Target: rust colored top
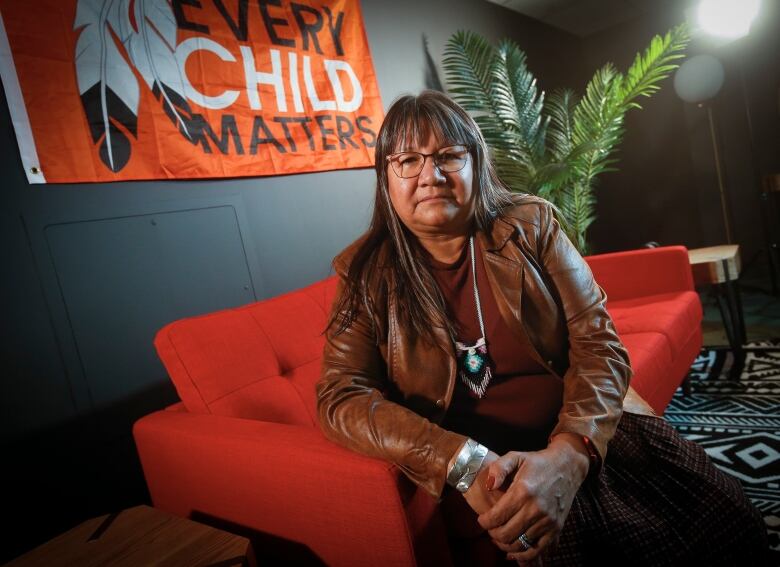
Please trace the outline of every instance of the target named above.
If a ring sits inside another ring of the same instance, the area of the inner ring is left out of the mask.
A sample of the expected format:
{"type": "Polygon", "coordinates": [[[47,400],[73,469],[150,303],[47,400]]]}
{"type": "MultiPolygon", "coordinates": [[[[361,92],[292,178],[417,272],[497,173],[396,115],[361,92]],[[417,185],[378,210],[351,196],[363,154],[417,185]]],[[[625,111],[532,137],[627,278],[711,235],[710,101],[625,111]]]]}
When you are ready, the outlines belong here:
{"type": "MultiPolygon", "coordinates": [[[[529,343],[514,336],[499,313],[487,276],[479,246],[475,245],[477,281],[489,355],[493,361],[493,376],[482,399],[471,396],[469,391],[458,375],[452,402],[443,424],[445,428],[473,438],[500,455],[512,450],[540,450],[547,446],[547,440],[557,421],[563,398],[563,382],[552,375],[531,356],[529,343]]],[[[431,271],[441,290],[448,308],[450,319],[455,321],[459,342],[473,345],[481,336],[474,295],[468,240],[460,256],[454,263],[448,264],[429,258],[431,271]]]]}

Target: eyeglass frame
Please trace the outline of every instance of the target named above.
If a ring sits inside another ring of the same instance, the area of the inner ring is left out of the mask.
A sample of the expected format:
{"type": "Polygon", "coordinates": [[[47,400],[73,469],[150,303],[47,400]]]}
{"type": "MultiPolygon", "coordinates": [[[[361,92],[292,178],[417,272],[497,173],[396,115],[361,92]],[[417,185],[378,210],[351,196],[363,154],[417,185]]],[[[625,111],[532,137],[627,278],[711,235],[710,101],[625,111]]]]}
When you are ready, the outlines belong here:
{"type": "Polygon", "coordinates": [[[463,165],[458,169],[446,172],[440,168],[435,158],[435,156],[441,152],[441,150],[461,146],[466,149],[466,153],[470,155],[471,146],[468,144],[457,143],[440,147],[435,152],[426,154],[421,152],[413,151],[409,150],[405,151],[395,152],[387,156],[386,157],[386,161],[391,164],[391,168],[396,176],[402,179],[409,179],[420,176],[425,166],[425,162],[428,157],[433,157],[433,165],[438,169],[444,173],[455,173],[462,170],[465,166],[467,160],[464,159],[463,165]],[[391,160],[397,156],[407,153],[411,153],[423,156],[423,162],[419,173],[409,177],[402,177],[394,168],[391,160]]]}

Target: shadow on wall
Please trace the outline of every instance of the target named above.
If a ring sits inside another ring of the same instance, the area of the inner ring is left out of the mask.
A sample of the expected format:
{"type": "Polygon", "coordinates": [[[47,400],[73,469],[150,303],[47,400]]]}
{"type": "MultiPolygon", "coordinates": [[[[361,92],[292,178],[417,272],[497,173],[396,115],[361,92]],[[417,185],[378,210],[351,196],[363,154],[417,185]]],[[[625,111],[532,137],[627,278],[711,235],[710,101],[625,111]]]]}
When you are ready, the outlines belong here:
{"type": "Polygon", "coordinates": [[[132,424],[140,417],[160,407],[161,399],[173,404],[179,399],[169,382],[148,389],[130,398],[92,413],[25,436],[2,447],[3,465],[0,480],[5,488],[4,510],[7,522],[0,552],[0,563],[4,563],[66,531],[87,519],[140,504],[151,504],[131,431],[132,424]]]}
{"type": "Polygon", "coordinates": [[[435,62],[430,52],[429,41],[427,36],[423,33],[422,38],[425,66],[425,74],[424,79],[426,88],[444,92],[445,90],[440,78],[435,62]]]}

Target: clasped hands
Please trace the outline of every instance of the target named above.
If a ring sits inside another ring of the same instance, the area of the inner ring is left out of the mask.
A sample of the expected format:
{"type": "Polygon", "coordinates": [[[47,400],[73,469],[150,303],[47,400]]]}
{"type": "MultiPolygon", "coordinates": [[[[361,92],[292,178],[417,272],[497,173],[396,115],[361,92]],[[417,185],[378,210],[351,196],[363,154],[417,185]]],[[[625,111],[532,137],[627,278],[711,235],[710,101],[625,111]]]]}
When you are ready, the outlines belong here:
{"type": "Polygon", "coordinates": [[[555,436],[545,450],[530,452],[511,451],[502,456],[490,451],[486,457],[474,483],[464,495],[467,502],[478,515],[478,522],[491,536],[495,545],[507,553],[507,559],[514,559],[520,564],[534,564],[544,549],[556,540],[562,529],[576,494],[588,472],[589,460],[582,440],[576,435],[563,433],[555,436]],[[527,550],[517,538],[524,533],[534,546],[527,550]]]}

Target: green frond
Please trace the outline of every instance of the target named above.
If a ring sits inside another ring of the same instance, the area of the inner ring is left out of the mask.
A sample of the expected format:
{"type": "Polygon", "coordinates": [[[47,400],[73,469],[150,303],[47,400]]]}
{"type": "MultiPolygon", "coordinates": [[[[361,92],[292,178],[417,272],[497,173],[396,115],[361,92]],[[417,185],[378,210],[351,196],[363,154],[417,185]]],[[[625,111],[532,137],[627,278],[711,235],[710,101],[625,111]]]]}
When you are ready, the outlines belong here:
{"type": "Polygon", "coordinates": [[[453,96],[466,110],[479,112],[494,113],[490,94],[491,72],[491,63],[494,57],[495,49],[482,37],[472,32],[466,31],[458,31],[449,39],[444,53],[443,66],[448,75],[449,91],[453,96]]]}
{"type": "Polygon", "coordinates": [[[505,150],[495,148],[492,153],[492,159],[498,175],[514,192],[533,192],[530,186],[533,175],[529,169],[527,160],[518,159],[517,155],[505,150]]]}
{"type": "Polygon", "coordinates": [[[586,88],[585,94],[576,106],[573,115],[573,129],[572,140],[576,145],[585,141],[593,141],[600,140],[604,134],[610,131],[615,118],[622,115],[622,107],[620,93],[620,86],[622,78],[611,63],[608,63],[596,72],[586,88]]]}
{"type": "Polygon", "coordinates": [[[511,42],[503,41],[496,50],[482,38],[472,32],[462,31],[452,36],[447,45],[443,64],[452,97],[468,110],[476,113],[475,118],[490,146],[526,161],[527,168],[533,170],[535,162],[543,157],[547,120],[542,117],[543,93],[537,93],[536,82],[525,64],[525,54],[511,42]]]}
{"type": "MultiPolygon", "coordinates": [[[[679,66],[670,62],[684,57],[683,52],[690,39],[690,30],[688,24],[684,23],[673,28],[662,37],[658,35],[653,37],[650,44],[643,53],[636,55],[633,63],[628,70],[621,86],[621,95],[625,103],[629,103],[639,96],[650,96],[659,89],[658,83],[668,76],[668,74],[679,66]]],[[[634,109],[638,106],[631,105],[634,109]]]]}
{"type": "Polygon", "coordinates": [[[503,127],[502,123],[493,114],[483,114],[481,115],[475,115],[474,118],[478,125],[486,141],[491,148],[500,148],[508,151],[513,149],[518,145],[517,137],[513,131],[503,127]]]}
{"type": "Polygon", "coordinates": [[[561,211],[566,219],[566,225],[565,232],[580,253],[584,255],[588,253],[588,247],[585,235],[589,226],[595,219],[595,200],[591,186],[583,183],[577,182],[562,188],[562,202],[560,206],[561,211]]]}
{"type": "Polygon", "coordinates": [[[691,34],[686,24],[674,28],[663,36],[655,36],[645,50],[637,55],[624,76],[610,62],[597,70],[580,98],[571,90],[554,91],[547,99],[528,69],[525,55],[513,41],[504,40],[496,48],[475,33],[460,30],[450,38],[445,50],[443,64],[451,96],[473,115],[488,145],[498,174],[514,191],[523,191],[540,195],[559,207],[556,213],[562,228],[582,254],[589,252],[585,233],[595,219],[595,186],[600,175],[615,170],[617,149],[623,137],[625,113],[632,109],[641,108],[638,97],[650,97],[660,89],[660,82],[676,68],[691,34]]]}
{"type": "Polygon", "coordinates": [[[576,173],[571,163],[563,162],[553,162],[547,164],[536,170],[534,177],[530,180],[529,185],[528,192],[535,194],[548,200],[556,204],[561,202],[561,188],[575,178],[576,173]]]}
{"type": "Polygon", "coordinates": [[[592,141],[586,141],[575,147],[570,147],[568,153],[539,167],[530,185],[532,192],[556,203],[559,201],[560,188],[581,177],[584,164],[591,153],[598,149],[597,145],[592,141]]]}
{"type": "Polygon", "coordinates": [[[479,35],[468,31],[459,31],[450,38],[445,49],[443,64],[451,96],[467,110],[476,113],[475,117],[487,141],[492,147],[511,148],[517,138],[510,135],[514,128],[508,127],[505,122],[510,117],[505,100],[507,96],[501,93],[502,89],[501,85],[496,85],[496,67],[497,53],[495,48],[479,35]]]}
{"type": "Polygon", "coordinates": [[[608,166],[615,161],[609,159],[613,149],[621,141],[623,133],[623,119],[626,108],[621,104],[620,89],[623,78],[610,63],[598,70],[586,88],[586,93],[574,110],[572,139],[577,151],[573,163],[583,187],[590,187],[594,177],[606,171],[608,166]],[[587,142],[591,147],[587,149],[579,147],[587,142]]]}
{"type": "Polygon", "coordinates": [[[507,109],[511,111],[514,119],[512,123],[520,134],[528,148],[529,153],[537,158],[543,155],[544,151],[547,122],[542,115],[544,104],[544,93],[537,90],[537,82],[526,66],[526,56],[511,40],[504,40],[499,45],[497,53],[500,64],[496,66],[496,71],[500,78],[499,84],[504,85],[504,81],[511,97],[508,101],[507,109]]]}
{"type": "Polygon", "coordinates": [[[571,152],[572,148],[573,118],[573,112],[577,102],[577,97],[571,89],[555,90],[546,100],[544,110],[549,119],[549,124],[546,137],[547,147],[554,160],[560,160],[571,152]]]}

